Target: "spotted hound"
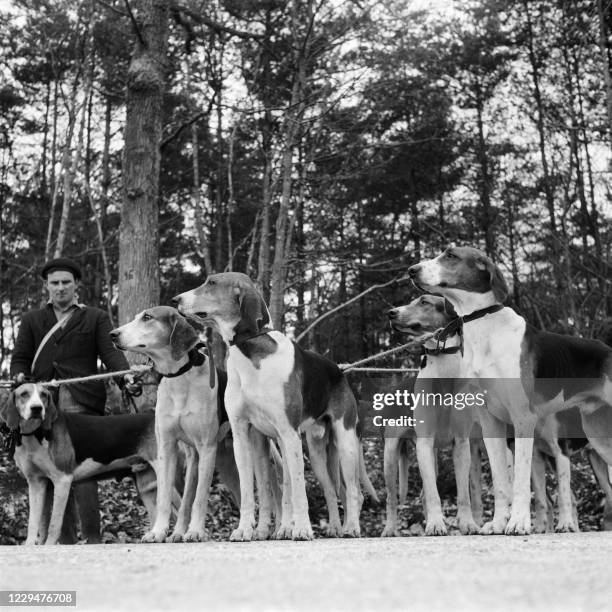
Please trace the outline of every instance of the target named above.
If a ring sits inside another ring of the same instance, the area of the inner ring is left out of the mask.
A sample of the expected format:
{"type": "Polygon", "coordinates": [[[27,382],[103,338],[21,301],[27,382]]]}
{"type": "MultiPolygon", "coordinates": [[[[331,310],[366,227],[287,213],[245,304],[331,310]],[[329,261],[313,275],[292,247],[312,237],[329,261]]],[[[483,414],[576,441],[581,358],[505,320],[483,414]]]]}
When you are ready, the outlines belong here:
{"type": "MultiPolygon", "coordinates": [[[[457,514],[458,526],[462,534],[477,534],[480,530],[473,516],[470,495],[470,470],[471,460],[470,435],[476,418],[472,407],[459,410],[437,405],[425,407],[419,404],[414,412],[415,420],[417,459],[423,483],[424,507],[426,518],[425,535],[446,535],[447,531],[442,512],[441,503],[436,484],[436,462],[434,445],[438,446],[452,439],[453,443],[453,458],[457,488],[457,514]]],[[[448,326],[457,316],[449,302],[440,296],[423,295],[407,305],[392,309],[388,313],[392,328],[416,339],[424,335],[448,326]]],[[[456,379],[460,370],[460,348],[458,335],[454,334],[448,337],[444,345],[440,345],[434,337],[425,341],[421,366],[415,382],[415,393],[430,386],[434,379],[456,379]]],[[[384,461],[385,482],[387,487],[387,517],[385,527],[381,535],[386,537],[399,535],[397,524],[397,457],[400,438],[396,432],[392,432],[393,437],[385,438],[384,461]]]]}
{"type": "Polygon", "coordinates": [[[509,291],[500,269],[482,252],[474,248],[451,246],[435,258],[423,261],[409,268],[409,276],[422,291],[440,294],[449,300],[459,315],[456,325],[462,339],[464,356],[461,360],[461,377],[479,379],[488,391],[486,406],[478,410],[492,472],[495,497],[494,519],[483,526],[483,533],[529,534],[531,529],[530,508],[530,478],[535,427],[538,420],[556,412],[573,407],[579,407],[584,431],[591,444],[608,465],[612,465],[612,350],[601,342],[539,331],[527,324],[524,318],[503,304],[509,291]],[[515,434],[514,478],[511,489],[506,468],[505,453],[506,422],[513,425],[515,434]]]}
{"type": "MultiPolygon", "coordinates": [[[[175,297],[175,302],[181,312],[198,315],[214,322],[229,347],[227,363],[228,380],[225,401],[234,439],[234,447],[240,482],[241,504],[239,525],[231,536],[231,540],[250,540],[253,536],[254,508],[253,480],[251,467],[252,459],[248,433],[250,424],[264,434],[276,440],[280,446],[283,464],[283,511],[277,537],[308,540],[313,538],[305,489],[301,431],[320,430],[329,422],[338,452],[342,474],[346,487],[346,501],[342,535],[356,537],[360,535],[359,514],[359,442],[356,431],[358,419],[356,402],[345,377],[336,364],[315,353],[304,350],[284,335],[270,327],[270,317],[266,304],[249,277],[241,273],[229,272],[209,276],[204,285],[175,297]]],[[[329,475],[318,473],[317,478],[329,480],[329,475]]]]}
{"type": "MultiPolygon", "coordinates": [[[[225,445],[218,445],[219,413],[222,407],[224,376],[211,365],[197,332],[176,309],[166,306],[159,306],[142,311],[130,322],[109,332],[116,348],[146,355],[152,360],[155,370],[163,377],[158,387],[155,414],[155,434],[157,442],[158,483],[157,494],[157,515],[153,528],[144,535],[143,543],[165,542],[169,528],[171,512],[171,488],[176,476],[179,441],[183,443],[186,454],[185,486],[176,522],[168,542],[194,542],[208,539],[205,524],[209,492],[216,460],[219,465],[232,465],[220,457],[216,457],[217,451],[224,452],[225,445]]],[[[232,483],[231,476],[225,480],[232,483]]]]}
{"type": "MultiPolygon", "coordinates": [[[[71,484],[84,480],[132,474],[133,467],[137,486],[141,491],[140,480],[147,473],[141,469],[144,463],[154,467],[156,456],[153,414],[109,416],[105,417],[64,413],[56,408],[50,391],[40,384],[24,383],[5,397],[0,407],[0,416],[12,431],[15,463],[28,481],[29,513],[26,545],[43,544],[58,544],[71,484]],[[53,483],[53,502],[49,523],[43,519],[48,480],[53,483]]],[[[154,502],[141,493],[151,520],[154,516],[154,502]]]]}

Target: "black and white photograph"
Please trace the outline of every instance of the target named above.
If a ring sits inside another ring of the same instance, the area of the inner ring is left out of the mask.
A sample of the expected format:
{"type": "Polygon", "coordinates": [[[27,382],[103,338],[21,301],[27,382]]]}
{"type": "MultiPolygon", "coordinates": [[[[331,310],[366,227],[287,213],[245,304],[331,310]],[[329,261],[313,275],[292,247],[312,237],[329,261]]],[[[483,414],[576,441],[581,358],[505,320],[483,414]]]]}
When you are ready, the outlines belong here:
{"type": "Polygon", "coordinates": [[[0,608],[53,608],[89,611],[387,611],[610,611],[612,602],[612,0],[0,0],[0,608]]]}

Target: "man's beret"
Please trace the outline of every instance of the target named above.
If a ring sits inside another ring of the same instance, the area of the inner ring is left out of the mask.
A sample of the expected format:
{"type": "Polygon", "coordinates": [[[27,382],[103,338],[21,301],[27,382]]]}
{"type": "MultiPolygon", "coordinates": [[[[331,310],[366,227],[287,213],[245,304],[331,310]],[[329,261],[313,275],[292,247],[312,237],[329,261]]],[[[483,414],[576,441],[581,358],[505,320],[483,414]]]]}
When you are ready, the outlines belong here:
{"type": "Polygon", "coordinates": [[[76,280],[81,280],[81,271],[78,265],[73,261],[67,258],[57,258],[49,261],[44,265],[41,271],[41,275],[44,280],[50,272],[61,270],[71,272],[76,280]]]}

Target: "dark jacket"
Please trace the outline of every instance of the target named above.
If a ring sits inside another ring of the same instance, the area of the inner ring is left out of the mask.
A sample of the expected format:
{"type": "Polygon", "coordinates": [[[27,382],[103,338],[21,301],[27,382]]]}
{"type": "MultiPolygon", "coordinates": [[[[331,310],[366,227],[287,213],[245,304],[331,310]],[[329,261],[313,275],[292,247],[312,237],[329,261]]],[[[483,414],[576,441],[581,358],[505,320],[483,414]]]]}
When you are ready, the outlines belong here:
{"type": "MultiPolygon", "coordinates": [[[[32,377],[37,381],[44,381],[84,376],[98,373],[98,357],[109,371],[129,369],[129,365],[125,357],[112,343],[109,334],[112,327],[108,315],[102,310],[86,306],[79,308],[72,316],[64,328],[56,331],[46,344],[39,356],[33,372],[31,366],[38,347],[46,334],[58,322],[52,306],[50,303],[43,308],[26,313],[22,318],[11,361],[11,376],[15,377],[21,373],[32,377]]],[[[69,386],[70,391],[76,401],[102,414],[104,410],[106,395],[103,381],[92,381],[85,383],[74,383],[69,386]]]]}

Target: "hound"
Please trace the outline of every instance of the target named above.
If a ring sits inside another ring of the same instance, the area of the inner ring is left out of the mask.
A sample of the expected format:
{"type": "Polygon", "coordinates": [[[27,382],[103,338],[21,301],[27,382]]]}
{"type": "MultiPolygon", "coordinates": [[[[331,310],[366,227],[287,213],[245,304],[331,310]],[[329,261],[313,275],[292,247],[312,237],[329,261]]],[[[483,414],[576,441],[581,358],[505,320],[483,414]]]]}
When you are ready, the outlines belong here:
{"type": "MultiPolygon", "coordinates": [[[[434,444],[442,445],[449,439],[453,439],[453,459],[457,489],[457,516],[459,528],[462,534],[478,534],[480,530],[473,517],[470,496],[470,471],[471,459],[470,436],[475,420],[474,411],[470,406],[460,410],[439,405],[425,406],[419,404],[415,410],[417,459],[423,483],[424,507],[426,518],[425,535],[447,535],[436,483],[436,461],[434,444]]],[[[416,338],[446,326],[458,316],[444,298],[431,295],[424,295],[407,305],[392,309],[388,313],[392,329],[416,338]]],[[[461,360],[459,338],[455,333],[448,337],[444,346],[439,345],[435,339],[427,340],[423,346],[423,357],[420,370],[415,381],[415,393],[430,386],[432,379],[456,379],[459,373],[461,360]]],[[[401,437],[385,438],[384,461],[384,471],[387,490],[387,517],[385,527],[381,535],[386,537],[399,535],[397,524],[397,457],[401,437]]]]}
{"type": "MultiPolygon", "coordinates": [[[[304,350],[285,336],[269,327],[270,317],[266,304],[247,275],[231,272],[209,276],[202,286],[173,298],[181,312],[198,315],[214,321],[229,348],[227,363],[228,379],[225,401],[234,439],[234,450],[239,473],[241,504],[239,525],[231,536],[231,540],[251,540],[253,536],[254,506],[252,463],[248,433],[250,424],[264,434],[277,440],[281,449],[283,465],[283,513],[277,537],[308,540],[313,538],[305,489],[301,431],[321,430],[326,420],[330,422],[346,487],[346,499],[343,535],[357,538],[360,534],[359,517],[359,443],[356,431],[358,419],[356,402],[345,377],[334,363],[314,353],[304,350]]],[[[313,468],[318,478],[330,478],[320,469],[319,474],[313,461],[313,468]]]]}
{"type": "MultiPolygon", "coordinates": [[[[156,455],[153,414],[125,415],[104,417],[64,413],[56,408],[50,392],[40,384],[24,383],[6,396],[0,408],[0,416],[12,431],[15,448],[15,462],[27,480],[29,497],[29,513],[26,545],[58,543],[70,488],[73,483],[88,479],[113,476],[126,471],[130,474],[144,463],[154,466],[156,455]],[[43,518],[48,479],[52,481],[54,488],[51,516],[48,526],[43,518]]],[[[146,497],[141,495],[152,519],[154,507],[146,497]]],[[[143,472],[135,471],[137,485],[143,472]]]]}
{"type": "Polygon", "coordinates": [[[579,407],[584,431],[591,444],[608,465],[612,465],[612,350],[601,342],[537,331],[512,309],[502,304],[508,294],[508,289],[500,270],[485,254],[473,248],[451,246],[436,258],[424,261],[409,268],[409,277],[424,291],[438,293],[449,300],[459,315],[457,325],[465,344],[460,376],[467,378],[479,378],[482,384],[487,384],[486,408],[479,408],[479,415],[492,472],[495,496],[494,519],[483,527],[483,533],[529,534],[531,529],[530,508],[530,475],[536,422],[550,414],[572,407],[579,407]],[[515,433],[515,455],[512,493],[505,466],[505,423],[512,423],[515,433]]]}
{"type": "Polygon", "coordinates": [[[130,322],[109,332],[117,348],[144,354],[152,360],[156,370],[162,377],[158,390],[155,414],[155,435],[157,442],[158,483],[157,492],[157,513],[154,525],[142,538],[145,543],[164,542],[169,528],[171,509],[171,488],[176,476],[178,441],[185,443],[186,461],[185,487],[174,529],[168,539],[172,542],[195,542],[207,539],[205,524],[208,500],[217,450],[220,402],[223,396],[220,387],[224,380],[213,368],[211,379],[210,359],[201,352],[203,345],[193,327],[174,309],[163,305],[142,311],[130,322]]]}

